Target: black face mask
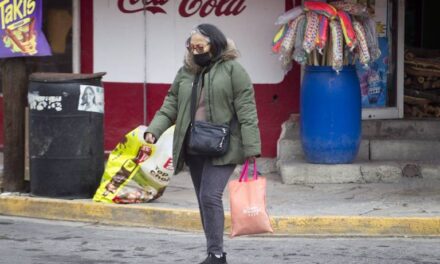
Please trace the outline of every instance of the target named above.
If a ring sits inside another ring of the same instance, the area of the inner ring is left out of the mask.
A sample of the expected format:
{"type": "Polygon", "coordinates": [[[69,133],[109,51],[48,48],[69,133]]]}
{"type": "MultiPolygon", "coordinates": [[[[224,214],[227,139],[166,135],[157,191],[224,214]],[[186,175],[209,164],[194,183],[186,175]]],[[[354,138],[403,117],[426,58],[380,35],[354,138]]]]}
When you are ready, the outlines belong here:
{"type": "Polygon", "coordinates": [[[199,54],[195,54],[193,55],[194,59],[194,62],[201,67],[205,67],[209,65],[211,62],[211,57],[209,53],[210,52],[206,52],[206,53],[199,54]]]}

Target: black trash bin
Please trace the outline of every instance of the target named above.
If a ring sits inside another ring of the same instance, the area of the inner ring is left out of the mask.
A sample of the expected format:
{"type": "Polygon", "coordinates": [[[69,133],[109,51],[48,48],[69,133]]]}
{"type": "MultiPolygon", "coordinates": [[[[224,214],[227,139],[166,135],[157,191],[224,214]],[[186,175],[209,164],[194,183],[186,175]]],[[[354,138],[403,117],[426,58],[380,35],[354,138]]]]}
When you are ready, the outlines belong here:
{"type": "Polygon", "coordinates": [[[30,167],[30,187],[31,195],[51,197],[74,198],[91,198],[98,187],[104,168],[103,118],[104,114],[104,92],[101,79],[106,73],[84,74],[46,73],[35,73],[30,76],[28,97],[29,105],[29,145],[30,167]]]}

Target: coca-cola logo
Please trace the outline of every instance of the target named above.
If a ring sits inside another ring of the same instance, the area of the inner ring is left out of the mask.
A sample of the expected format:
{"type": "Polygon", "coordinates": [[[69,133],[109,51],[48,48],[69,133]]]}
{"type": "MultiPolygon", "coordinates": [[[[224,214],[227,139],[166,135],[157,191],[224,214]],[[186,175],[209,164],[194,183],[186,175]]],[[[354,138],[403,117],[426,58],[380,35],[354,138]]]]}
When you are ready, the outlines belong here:
{"type": "MultiPolygon", "coordinates": [[[[205,17],[212,14],[216,16],[236,16],[243,12],[246,8],[245,0],[181,0],[178,10],[179,14],[183,17],[190,17],[197,14],[201,17],[205,17]]],[[[150,12],[154,14],[159,13],[166,13],[163,7],[169,0],[118,0],[118,7],[121,12],[126,13],[134,13],[144,11],[150,12]]]]}
{"type": "Polygon", "coordinates": [[[189,17],[199,12],[200,17],[205,17],[212,13],[213,13],[217,16],[228,16],[233,15],[235,16],[241,13],[246,7],[245,0],[182,0],[179,8],[179,12],[182,17],[189,17]]]}
{"type": "Polygon", "coordinates": [[[126,13],[132,13],[139,12],[144,10],[150,12],[154,14],[159,13],[166,13],[166,12],[161,6],[165,5],[168,1],[169,0],[118,0],[118,7],[121,12],[126,13]]]}

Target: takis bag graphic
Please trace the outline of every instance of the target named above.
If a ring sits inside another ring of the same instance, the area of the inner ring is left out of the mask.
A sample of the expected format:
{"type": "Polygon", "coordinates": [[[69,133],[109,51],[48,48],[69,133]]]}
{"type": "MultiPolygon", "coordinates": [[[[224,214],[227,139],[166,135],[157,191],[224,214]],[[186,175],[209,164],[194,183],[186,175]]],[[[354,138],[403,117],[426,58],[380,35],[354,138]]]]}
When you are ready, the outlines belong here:
{"type": "Polygon", "coordinates": [[[51,55],[50,48],[44,35],[41,30],[42,24],[42,0],[24,0],[20,1],[14,0],[4,0],[0,2],[0,35],[1,39],[0,44],[0,58],[28,56],[44,56],[51,55]]]}

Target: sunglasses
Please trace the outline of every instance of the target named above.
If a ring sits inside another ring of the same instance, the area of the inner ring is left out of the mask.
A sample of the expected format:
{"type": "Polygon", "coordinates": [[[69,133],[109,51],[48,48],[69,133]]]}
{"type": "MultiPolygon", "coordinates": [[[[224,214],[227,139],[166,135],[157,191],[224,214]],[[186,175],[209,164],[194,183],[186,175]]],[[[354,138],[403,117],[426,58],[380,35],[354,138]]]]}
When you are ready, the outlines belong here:
{"type": "Polygon", "coordinates": [[[198,54],[204,53],[206,49],[210,44],[209,43],[205,44],[195,44],[187,43],[187,48],[189,52],[194,53],[195,50],[198,54]]]}

